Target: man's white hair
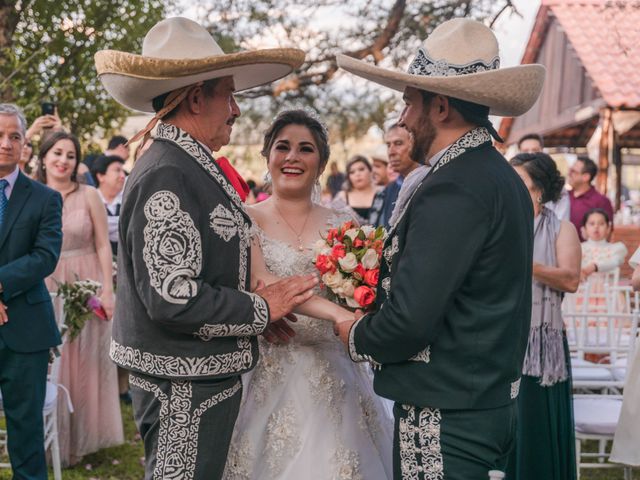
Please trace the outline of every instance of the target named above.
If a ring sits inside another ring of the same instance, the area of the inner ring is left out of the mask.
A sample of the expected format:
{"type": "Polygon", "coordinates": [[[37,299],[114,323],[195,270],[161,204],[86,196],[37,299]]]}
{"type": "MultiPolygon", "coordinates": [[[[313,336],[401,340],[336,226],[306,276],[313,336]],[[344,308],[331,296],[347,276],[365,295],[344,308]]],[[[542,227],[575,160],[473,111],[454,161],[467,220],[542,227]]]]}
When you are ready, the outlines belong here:
{"type": "Polygon", "coordinates": [[[18,118],[23,136],[26,134],[27,126],[27,122],[25,117],[22,111],[19,107],[14,104],[8,103],[0,103],[0,115],[16,116],[18,118]]]}

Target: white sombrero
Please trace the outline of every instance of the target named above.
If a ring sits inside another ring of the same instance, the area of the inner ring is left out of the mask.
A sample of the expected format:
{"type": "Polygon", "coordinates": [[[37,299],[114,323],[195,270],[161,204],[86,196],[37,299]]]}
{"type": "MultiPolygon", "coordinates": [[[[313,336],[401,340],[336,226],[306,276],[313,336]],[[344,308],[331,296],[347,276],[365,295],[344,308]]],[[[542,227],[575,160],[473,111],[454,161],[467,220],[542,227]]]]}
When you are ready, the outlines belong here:
{"type": "Polygon", "coordinates": [[[177,89],[215,78],[233,76],[237,92],[271,82],[285,76],[304,62],[304,52],[298,49],[284,48],[265,49],[226,54],[204,27],[193,21],[182,17],[174,17],[158,22],[145,36],[141,55],[112,50],[98,51],[95,56],[96,70],[107,91],[121,104],[132,109],[147,112],[154,112],[152,105],[153,98],[177,89]]]}
{"type": "Polygon", "coordinates": [[[408,86],[489,107],[491,114],[502,116],[518,116],[529,110],[538,98],[544,82],[545,70],[543,65],[533,64],[500,69],[499,49],[497,40],[491,29],[479,22],[473,20],[458,18],[440,24],[423,43],[409,67],[407,73],[388,70],[342,54],[337,56],[338,66],[358,76],[401,92],[408,86]]]}

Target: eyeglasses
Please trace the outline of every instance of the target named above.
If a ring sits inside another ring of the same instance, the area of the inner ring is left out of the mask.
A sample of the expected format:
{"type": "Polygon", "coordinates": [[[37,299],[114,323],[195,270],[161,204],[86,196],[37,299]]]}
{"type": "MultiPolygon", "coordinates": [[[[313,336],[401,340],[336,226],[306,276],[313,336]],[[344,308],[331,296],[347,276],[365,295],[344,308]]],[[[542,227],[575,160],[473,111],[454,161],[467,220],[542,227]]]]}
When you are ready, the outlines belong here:
{"type": "Polygon", "coordinates": [[[586,173],[579,170],[573,168],[569,168],[568,173],[571,174],[575,174],[580,175],[584,173],[586,173]]]}

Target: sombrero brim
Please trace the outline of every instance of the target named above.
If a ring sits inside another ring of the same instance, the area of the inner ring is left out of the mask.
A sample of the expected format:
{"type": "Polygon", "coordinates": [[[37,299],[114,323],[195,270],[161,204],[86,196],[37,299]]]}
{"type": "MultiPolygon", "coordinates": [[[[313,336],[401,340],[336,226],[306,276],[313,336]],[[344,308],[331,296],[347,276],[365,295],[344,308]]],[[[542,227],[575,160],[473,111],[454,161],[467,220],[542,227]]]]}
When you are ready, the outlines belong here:
{"type": "Polygon", "coordinates": [[[489,107],[491,115],[506,116],[518,116],[529,110],[539,97],[545,78],[545,66],[533,64],[455,76],[430,76],[416,75],[385,69],[339,53],[337,57],[338,66],[358,76],[395,90],[403,91],[407,86],[475,103],[489,107]]]}
{"type": "Polygon", "coordinates": [[[241,91],[268,83],[283,77],[302,65],[305,55],[300,49],[268,49],[213,56],[199,59],[166,59],[149,57],[113,50],[98,51],[94,56],[97,73],[106,89],[113,98],[123,105],[134,110],[153,113],[152,100],[158,96],[176,89],[199,82],[226,76],[233,76],[236,90],[241,91]]]}

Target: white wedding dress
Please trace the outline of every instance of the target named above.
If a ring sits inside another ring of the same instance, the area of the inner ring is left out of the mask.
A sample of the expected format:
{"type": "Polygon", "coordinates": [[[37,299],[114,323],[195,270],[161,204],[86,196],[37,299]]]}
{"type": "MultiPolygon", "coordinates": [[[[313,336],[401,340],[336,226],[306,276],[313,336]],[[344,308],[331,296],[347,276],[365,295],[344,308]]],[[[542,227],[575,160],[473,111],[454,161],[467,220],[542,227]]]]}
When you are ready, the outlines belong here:
{"type": "MultiPolygon", "coordinates": [[[[298,322],[292,325],[297,335],[287,344],[270,344],[260,337],[260,360],[253,371],[243,376],[244,391],[242,404],[231,444],[224,479],[231,480],[383,480],[392,478],[392,453],[393,421],[381,399],[373,392],[371,376],[366,365],[353,363],[339,339],[334,334],[331,322],[298,315],[298,322]]],[[[312,251],[301,252],[283,242],[267,237],[259,227],[255,227],[267,267],[273,274],[283,277],[314,272],[312,251]]],[[[329,223],[331,227],[336,226],[351,218],[335,214],[329,223]]]]}

